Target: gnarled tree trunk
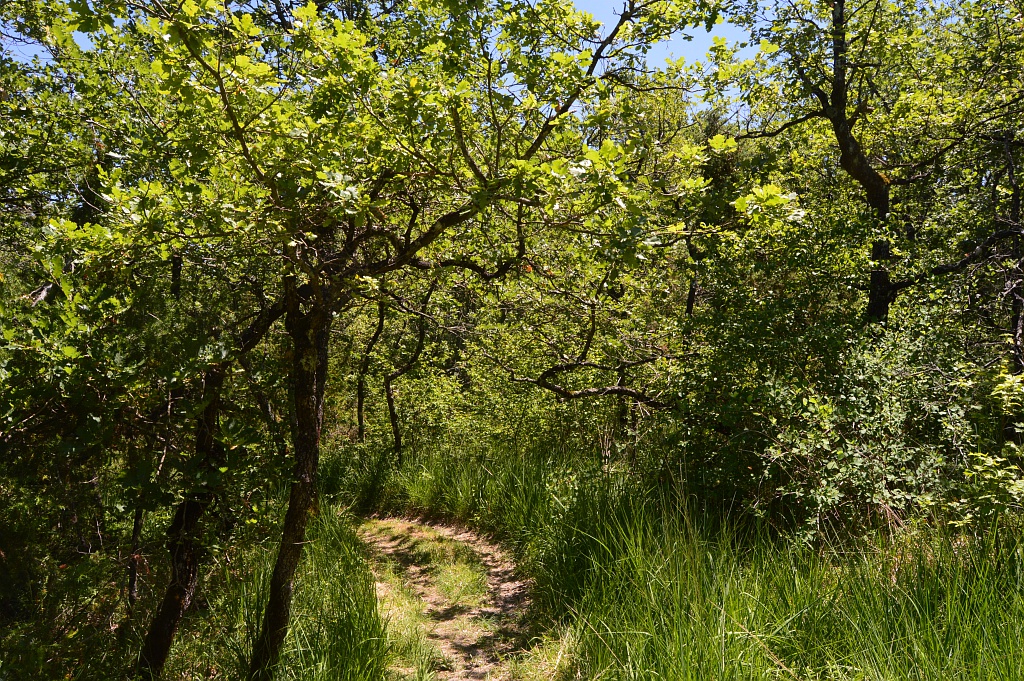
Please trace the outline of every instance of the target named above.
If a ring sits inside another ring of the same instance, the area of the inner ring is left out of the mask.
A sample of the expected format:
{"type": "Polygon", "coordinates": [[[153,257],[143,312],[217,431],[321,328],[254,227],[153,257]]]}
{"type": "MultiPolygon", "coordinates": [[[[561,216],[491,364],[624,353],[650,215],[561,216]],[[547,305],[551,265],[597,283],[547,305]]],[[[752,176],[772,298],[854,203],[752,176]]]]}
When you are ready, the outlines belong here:
{"type": "MultiPolygon", "coordinates": [[[[200,520],[214,499],[214,492],[207,488],[196,490],[180,503],[168,532],[168,545],[172,568],[171,579],[160,605],[147,633],[136,667],[136,676],[146,679],[159,678],[171,648],[180,620],[191,604],[198,582],[202,546],[200,540],[200,520]]],[[[223,460],[223,447],[217,440],[221,406],[220,394],[224,379],[225,367],[218,364],[204,374],[203,398],[206,405],[196,425],[195,455],[203,462],[203,469],[213,470],[223,460]]]]}
{"type": "Polygon", "coordinates": [[[324,302],[314,302],[308,312],[301,312],[297,295],[292,291],[285,325],[293,343],[292,375],[293,379],[293,447],[296,463],[279,550],[271,580],[267,603],[261,627],[253,650],[248,676],[251,680],[270,681],[278,663],[290,622],[290,611],[296,571],[300,562],[308,519],[316,504],[317,473],[323,412],[324,385],[326,380],[331,312],[324,302]]]}
{"type": "MultiPolygon", "coordinates": [[[[862,188],[878,224],[884,224],[888,219],[890,208],[890,183],[873,165],[853,131],[858,113],[849,114],[849,88],[847,14],[845,10],[845,0],[836,0],[832,6],[832,65],[831,92],[826,92],[810,80],[803,68],[798,71],[801,77],[817,98],[821,107],[820,113],[830,122],[840,153],[840,165],[862,188]]],[[[869,323],[886,322],[890,306],[895,299],[900,287],[893,285],[885,261],[890,259],[891,246],[888,241],[878,240],[873,243],[872,258],[875,264],[870,274],[866,318],[869,323]]]]}

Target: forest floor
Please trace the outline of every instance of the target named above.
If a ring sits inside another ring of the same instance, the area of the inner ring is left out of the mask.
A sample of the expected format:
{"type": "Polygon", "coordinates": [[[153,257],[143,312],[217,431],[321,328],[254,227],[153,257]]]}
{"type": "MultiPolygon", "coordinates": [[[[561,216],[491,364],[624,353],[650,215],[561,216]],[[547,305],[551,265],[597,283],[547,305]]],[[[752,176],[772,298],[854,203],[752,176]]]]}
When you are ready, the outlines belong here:
{"type": "Polygon", "coordinates": [[[514,564],[501,549],[468,529],[419,520],[375,517],[360,524],[360,535],[369,547],[379,602],[388,627],[394,657],[390,672],[395,681],[460,680],[504,681],[534,677],[535,668],[524,674],[523,661],[529,637],[527,632],[528,584],[516,575],[514,564]]]}

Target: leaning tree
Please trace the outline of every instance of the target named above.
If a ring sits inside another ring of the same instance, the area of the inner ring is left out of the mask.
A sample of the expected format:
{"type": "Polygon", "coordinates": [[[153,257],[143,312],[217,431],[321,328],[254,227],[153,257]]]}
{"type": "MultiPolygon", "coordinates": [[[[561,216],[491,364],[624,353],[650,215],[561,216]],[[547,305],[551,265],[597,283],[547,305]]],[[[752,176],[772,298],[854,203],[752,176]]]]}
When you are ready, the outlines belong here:
{"type": "MultiPolygon", "coordinates": [[[[132,154],[152,160],[152,175],[132,179],[120,173],[116,162],[100,172],[111,236],[163,254],[171,273],[194,267],[223,269],[237,292],[229,327],[220,331],[222,354],[196,369],[205,407],[197,422],[196,443],[210,472],[222,468],[218,445],[218,392],[225,376],[282,323],[288,342],[292,473],[288,507],[262,622],[250,660],[249,678],[270,679],[288,629],[292,591],[310,513],[316,505],[317,472],[332,324],[354,305],[385,294],[383,282],[401,272],[465,271],[486,281],[505,274],[584,192],[599,208],[627,195],[629,148],[609,139],[593,147],[585,129],[608,115],[609,102],[629,102],[621,93],[646,67],[642,56],[651,44],[689,26],[712,22],[717,12],[712,4],[658,0],[625,2],[612,25],[603,27],[567,2],[430,2],[360,7],[202,2],[75,5],[77,14],[57,32],[66,37],[74,27],[90,33],[89,59],[117,58],[109,70],[134,102],[133,113],[150,125],[132,154]]],[[[179,562],[138,661],[141,676],[158,676],[196,582],[195,534],[210,496],[199,487],[178,507],[172,528],[172,558],[179,562]]],[[[69,233],[81,226],[69,218],[56,227],[69,233]]]]}

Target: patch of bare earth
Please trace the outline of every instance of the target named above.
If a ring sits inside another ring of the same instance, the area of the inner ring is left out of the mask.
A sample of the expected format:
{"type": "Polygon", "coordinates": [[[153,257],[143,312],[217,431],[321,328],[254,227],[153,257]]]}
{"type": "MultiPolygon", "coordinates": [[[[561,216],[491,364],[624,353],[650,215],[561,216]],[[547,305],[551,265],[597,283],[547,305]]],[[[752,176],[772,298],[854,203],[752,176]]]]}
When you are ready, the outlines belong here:
{"type": "Polygon", "coordinates": [[[397,658],[391,673],[401,679],[477,680],[504,681],[511,678],[509,658],[520,651],[524,636],[524,618],[527,606],[527,583],[516,575],[513,563],[499,547],[466,529],[419,520],[385,518],[367,520],[360,528],[361,536],[371,549],[379,599],[390,624],[406,642],[396,644],[397,658]]]}

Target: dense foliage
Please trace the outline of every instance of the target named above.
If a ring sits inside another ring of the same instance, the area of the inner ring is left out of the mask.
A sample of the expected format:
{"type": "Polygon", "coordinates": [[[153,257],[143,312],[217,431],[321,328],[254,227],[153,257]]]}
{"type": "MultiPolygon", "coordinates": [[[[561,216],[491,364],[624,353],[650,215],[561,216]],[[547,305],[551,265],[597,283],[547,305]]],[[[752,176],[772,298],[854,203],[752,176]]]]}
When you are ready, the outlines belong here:
{"type": "Polygon", "coordinates": [[[673,643],[734,618],[750,638],[729,639],[738,657],[759,650],[752,668],[719,668],[720,677],[779,673],[829,679],[871,668],[881,678],[936,677],[973,668],[981,679],[1019,676],[1007,659],[1020,652],[1019,551],[1014,526],[1024,495],[1024,263],[1020,245],[1024,106],[1024,9],[1017,0],[934,2],[626,0],[609,26],[562,0],[368,2],[17,0],[0,5],[0,577],[0,678],[215,677],[379,678],[386,666],[384,627],[346,513],[385,509],[452,515],[502,535],[537,581],[537,606],[554,621],[576,620],[578,676],[707,678],[726,647],[669,654],[673,643]],[[704,61],[655,64],[646,55],[655,43],[726,19],[750,33],[742,45],[717,40],[704,61]],[[982,622],[951,655],[950,642],[974,605],[938,594],[944,579],[952,590],[984,592],[982,622]],[[919,641],[920,667],[902,667],[882,654],[879,641],[889,635],[919,641]],[[895,628],[843,630],[850,611],[895,628]],[[881,562],[845,560],[841,548],[870,546],[881,562]],[[930,624],[913,608],[940,607],[950,619],[930,624]],[[917,572],[903,563],[904,540],[916,542],[917,572]],[[639,572],[660,565],[643,595],[629,559],[639,572]],[[827,591],[839,573],[864,589],[827,591]],[[819,590],[833,599],[789,607],[819,590]],[[595,630],[642,632],[604,640],[595,630]],[[839,642],[815,649],[813,636],[839,642]]]}

